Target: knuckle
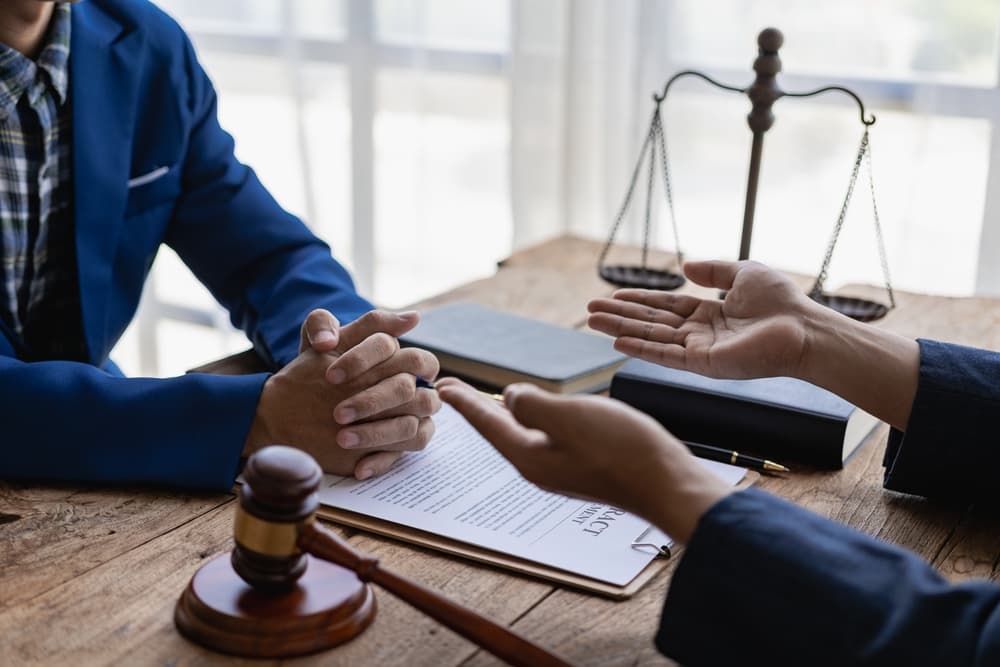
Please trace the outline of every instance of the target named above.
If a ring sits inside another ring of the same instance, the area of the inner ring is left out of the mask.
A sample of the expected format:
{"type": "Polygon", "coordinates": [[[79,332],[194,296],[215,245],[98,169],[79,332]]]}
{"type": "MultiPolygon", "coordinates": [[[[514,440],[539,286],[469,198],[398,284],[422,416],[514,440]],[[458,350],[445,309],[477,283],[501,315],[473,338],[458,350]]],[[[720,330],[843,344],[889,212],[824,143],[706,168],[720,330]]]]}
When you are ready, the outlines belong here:
{"type": "Polygon", "coordinates": [[[369,311],[365,316],[367,323],[376,329],[384,328],[388,322],[389,316],[388,312],[380,309],[369,311]]]}
{"type": "Polygon", "coordinates": [[[408,402],[415,398],[416,390],[414,377],[408,374],[402,373],[394,376],[391,380],[391,387],[392,395],[400,404],[408,402]]]}
{"type": "Polygon", "coordinates": [[[415,411],[422,416],[428,416],[434,414],[440,409],[441,401],[436,391],[428,390],[420,390],[415,400],[415,411]]]}
{"type": "Polygon", "coordinates": [[[440,365],[439,361],[435,355],[429,352],[422,350],[418,350],[421,372],[423,376],[430,378],[436,377],[440,370],[440,365]]]}
{"type": "Polygon", "coordinates": [[[374,414],[380,411],[380,400],[377,392],[364,392],[355,397],[354,406],[358,413],[366,416],[374,414]]]}
{"type": "Polygon", "coordinates": [[[414,439],[418,449],[423,449],[430,441],[435,433],[436,427],[432,419],[428,418],[422,418],[419,423],[417,435],[415,439],[414,439]]]}
{"type": "Polygon", "coordinates": [[[372,335],[372,345],[377,355],[381,358],[387,358],[393,355],[398,348],[398,341],[393,337],[383,332],[379,332],[372,335]]]}
{"type": "Polygon", "coordinates": [[[400,441],[413,439],[419,435],[420,421],[417,417],[411,415],[400,418],[399,422],[400,430],[400,437],[398,438],[400,441]]]}

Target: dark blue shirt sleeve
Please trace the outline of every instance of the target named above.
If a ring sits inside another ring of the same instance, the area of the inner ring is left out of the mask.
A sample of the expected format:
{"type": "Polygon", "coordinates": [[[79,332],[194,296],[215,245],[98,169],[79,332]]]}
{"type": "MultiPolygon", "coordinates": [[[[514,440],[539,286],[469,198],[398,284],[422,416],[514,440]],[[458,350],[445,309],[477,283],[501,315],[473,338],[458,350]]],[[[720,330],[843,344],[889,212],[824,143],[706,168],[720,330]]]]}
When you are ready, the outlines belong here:
{"type": "Polygon", "coordinates": [[[749,664],[788,665],[1000,665],[1000,587],[986,582],[948,583],[929,565],[911,553],[828,520],[760,491],[747,489],[721,500],[703,517],[674,576],[664,608],[656,643],[661,652],[687,666],[749,664]]]}
{"type": "Polygon", "coordinates": [[[920,340],[920,366],[918,386],[906,432],[891,430],[884,460],[886,488],[916,495],[963,500],[991,498],[995,496],[995,476],[1000,464],[1000,447],[997,442],[997,428],[1000,424],[1000,353],[928,340],[920,340]]]}

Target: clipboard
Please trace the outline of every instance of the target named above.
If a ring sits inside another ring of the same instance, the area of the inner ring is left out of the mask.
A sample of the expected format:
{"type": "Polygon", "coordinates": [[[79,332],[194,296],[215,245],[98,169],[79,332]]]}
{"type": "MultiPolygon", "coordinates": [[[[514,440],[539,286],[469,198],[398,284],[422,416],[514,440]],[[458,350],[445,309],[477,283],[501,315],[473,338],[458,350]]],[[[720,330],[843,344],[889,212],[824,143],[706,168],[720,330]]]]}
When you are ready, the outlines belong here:
{"type": "MultiPolygon", "coordinates": [[[[669,565],[668,559],[679,553],[680,548],[669,544],[665,554],[662,546],[644,542],[648,529],[633,540],[631,547],[654,547],[662,552],[625,586],[619,586],[493,550],[363,514],[322,504],[317,512],[318,516],[329,521],[431,549],[551,582],[618,600],[627,600],[669,565]]],[[[757,471],[748,470],[743,478],[733,489],[737,491],[755,485],[761,476],[757,471]]]]}

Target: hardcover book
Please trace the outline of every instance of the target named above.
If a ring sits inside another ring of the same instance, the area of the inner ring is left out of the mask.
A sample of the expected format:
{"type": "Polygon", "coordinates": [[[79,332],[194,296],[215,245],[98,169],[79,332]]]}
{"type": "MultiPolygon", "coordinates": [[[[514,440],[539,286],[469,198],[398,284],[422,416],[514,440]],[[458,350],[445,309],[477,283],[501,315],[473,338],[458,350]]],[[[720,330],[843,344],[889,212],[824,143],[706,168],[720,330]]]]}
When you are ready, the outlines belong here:
{"type": "Polygon", "coordinates": [[[755,454],[783,463],[790,461],[837,469],[842,468],[845,461],[865,440],[879,422],[876,418],[834,394],[812,384],[792,378],[781,377],[746,380],[719,380],[684,371],[670,369],[639,360],[631,360],[615,374],[611,387],[612,396],[652,416],[680,439],[755,454]]]}
{"type": "Polygon", "coordinates": [[[455,303],[423,312],[419,326],[399,339],[402,345],[422,348],[436,354],[443,371],[498,389],[515,382],[530,382],[549,391],[563,394],[601,391],[607,388],[614,373],[628,357],[613,349],[610,339],[525,318],[471,303],[455,303]]]}

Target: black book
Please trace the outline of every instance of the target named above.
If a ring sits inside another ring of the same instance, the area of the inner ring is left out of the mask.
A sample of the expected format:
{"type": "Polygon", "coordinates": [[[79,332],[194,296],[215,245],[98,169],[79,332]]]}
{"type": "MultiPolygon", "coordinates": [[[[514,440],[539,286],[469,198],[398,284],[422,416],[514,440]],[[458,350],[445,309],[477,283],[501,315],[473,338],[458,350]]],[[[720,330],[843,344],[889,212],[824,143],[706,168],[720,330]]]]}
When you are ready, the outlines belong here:
{"type": "Polygon", "coordinates": [[[670,369],[638,360],[631,360],[615,374],[611,387],[612,396],[654,417],[680,439],[758,455],[782,463],[791,461],[836,469],[842,468],[845,461],[865,440],[879,422],[876,418],[830,392],[804,381],[786,377],[745,380],[719,380],[684,371],[670,369]]]}
{"type": "Polygon", "coordinates": [[[557,393],[597,392],[607,389],[613,375],[628,357],[613,349],[611,339],[518,316],[471,303],[454,303],[423,312],[418,327],[400,338],[401,345],[426,349],[436,355],[444,373],[460,376],[482,386],[501,388],[511,383],[525,381],[557,393]]]}

